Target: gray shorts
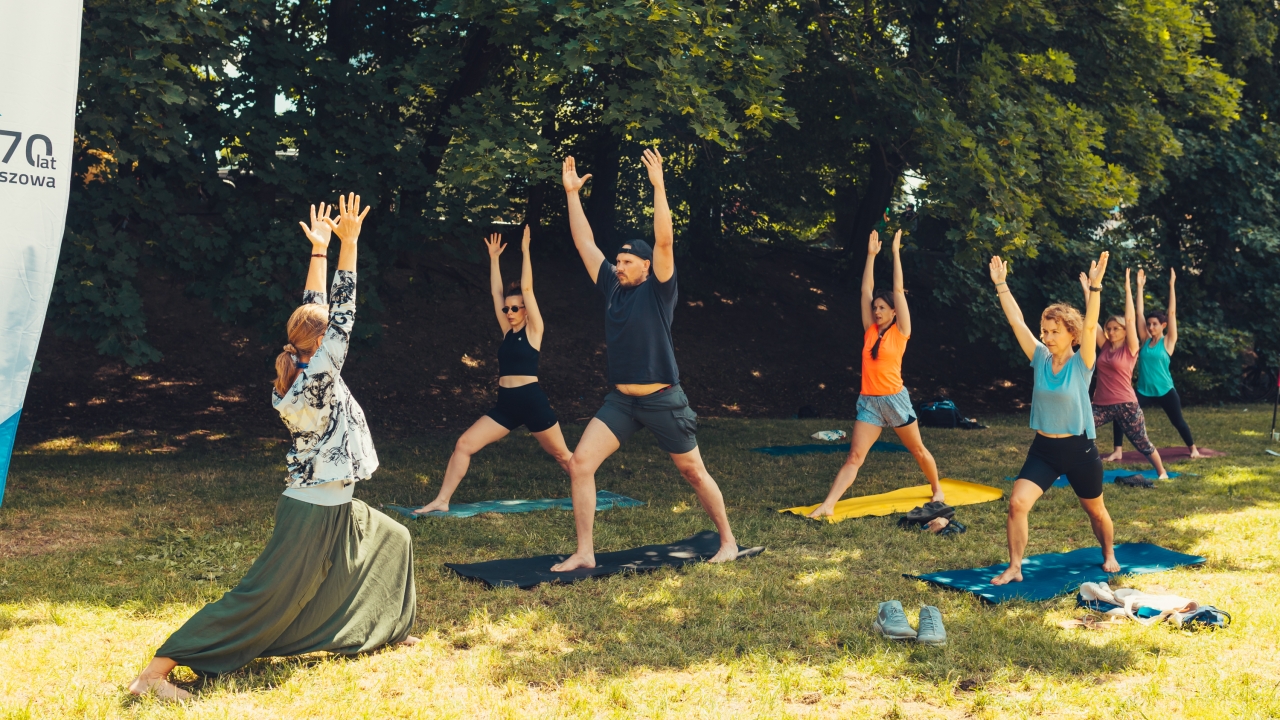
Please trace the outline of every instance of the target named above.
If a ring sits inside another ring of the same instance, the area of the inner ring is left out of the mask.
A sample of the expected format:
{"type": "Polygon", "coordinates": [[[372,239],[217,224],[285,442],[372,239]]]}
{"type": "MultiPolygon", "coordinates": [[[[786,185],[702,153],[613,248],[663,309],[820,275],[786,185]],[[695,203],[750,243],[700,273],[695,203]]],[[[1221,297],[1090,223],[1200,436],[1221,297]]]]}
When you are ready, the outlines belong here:
{"type": "Polygon", "coordinates": [[[865,423],[881,427],[904,427],[916,421],[915,413],[906,387],[892,395],[880,396],[860,395],[856,408],[856,420],[865,423]]]}
{"type": "Polygon", "coordinates": [[[656,436],[659,447],[667,453],[684,454],[696,448],[697,415],[689,406],[687,397],[679,384],[639,398],[622,394],[615,389],[606,395],[604,404],[595,416],[605,424],[621,444],[625,443],[638,429],[647,428],[656,436]]]}

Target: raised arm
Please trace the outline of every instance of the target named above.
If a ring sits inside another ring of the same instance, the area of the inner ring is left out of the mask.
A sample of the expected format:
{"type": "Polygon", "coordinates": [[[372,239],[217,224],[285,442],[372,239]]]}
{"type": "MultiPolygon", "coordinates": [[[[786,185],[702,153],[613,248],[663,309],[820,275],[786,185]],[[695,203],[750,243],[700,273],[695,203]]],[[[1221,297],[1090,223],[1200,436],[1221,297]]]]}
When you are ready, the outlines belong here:
{"type": "Polygon", "coordinates": [[[1029,360],[1033,359],[1037,345],[1037,339],[1026,324],[1022,313],[1007,284],[1007,264],[998,256],[994,256],[989,264],[989,271],[991,279],[996,288],[1002,308],[1020,346],[1029,360]]]}
{"type": "Polygon", "coordinates": [[[899,229],[895,234],[892,246],[894,264],[893,277],[894,306],[897,317],[897,324],[901,332],[906,336],[911,336],[911,319],[909,309],[905,295],[902,267],[900,257],[900,252],[902,231],[899,229]]]}
{"type": "Polygon", "coordinates": [[[1168,323],[1166,328],[1164,340],[1167,352],[1172,355],[1175,349],[1178,337],[1177,333],[1176,310],[1176,295],[1175,291],[1176,275],[1175,270],[1171,267],[1170,271],[1169,294],[1169,300],[1167,308],[1168,323]]]}
{"type": "Polygon", "coordinates": [[[1147,342],[1149,335],[1146,325],[1146,321],[1144,313],[1144,290],[1146,279],[1144,270],[1140,268],[1137,273],[1136,282],[1137,286],[1136,295],[1136,308],[1135,321],[1137,325],[1137,331],[1140,342],[1147,342]]]}
{"type": "MultiPolygon", "coordinates": [[[[1079,275],[1079,279],[1082,289],[1083,296],[1082,301],[1084,306],[1087,306],[1090,294],[1089,287],[1089,281],[1087,273],[1081,272],[1079,275]]],[[[1098,327],[1094,335],[1096,347],[1101,349],[1106,341],[1106,337],[1102,327],[1098,327]]]]}
{"type": "MultiPolygon", "coordinates": [[[[1091,337],[1096,334],[1098,327],[1098,319],[1100,311],[1100,295],[1101,285],[1109,257],[1109,253],[1105,251],[1100,254],[1098,261],[1092,263],[1088,277],[1090,285],[1084,320],[1083,337],[1091,337]]],[[[1084,342],[1081,346],[1079,352],[1086,367],[1092,369],[1095,363],[1098,349],[1095,344],[1084,342]]]]}
{"type": "Polygon", "coordinates": [[[593,283],[597,281],[597,276],[605,257],[595,244],[594,237],[584,211],[579,194],[586,181],[591,178],[591,174],[579,177],[577,173],[575,161],[571,155],[564,160],[562,167],[562,182],[566,191],[571,234],[575,245],[593,283]]]}
{"type": "Polygon", "coordinates": [[[319,349],[310,362],[309,374],[317,377],[328,371],[340,372],[345,361],[356,310],[356,253],[363,220],[370,208],[366,207],[361,212],[359,196],[352,193],[346,197],[340,197],[338,222],[326,217],[322,219],[340,239],[341,247],[337,271],[334,276],[330,296],[329,326],[319,349]]]}
{"type": "Polygon", "coordinates": [[[1130,269],[1126,268],[1125,275],[1125,294],[1126,343],[1130,354],[1138,353],[1140,342],[1138,333],[1134,301],[1130,281],[1130,269]]]}
{"type": "Polygon", "coordinates": [[[332,207],[322,202],[319,206],[311,205],[310,210],[311,223],[299,222],[305,235],[311,243],[311,258],[304,293],[304,304],[324,296],[327,277],[327,249],[331,239],[331,229],[324,219],[328,217],[332,207]]]}
{"type": "Polygon", "coordinates": [[[872,327],[875,321],[872,312],[872,306],[874,290],[874,264],[875,258],[881,248],[882,244],[876,231],[872,230],[869,238],[867,255],[862,282],[860,303],[864,332],[872,327]]]}
{"type": "Polygon", "coordinates": [[[526,313],[529,342],[535,349],[540,350],[544,327],[543,320],[534,293],[530,251],[531,235],[530,227],[526,225],[523,232],[522,243],[523,259],[522,263],[521,286],[526,313]]]}
{"type": "Polygon", "coordinates": [[[501,242],[501,233],[494,233],[485,241],[490,260],[490,284],[492,300],[494,307],[494,311],[504,337],[511,327],[502,309],[504,305],[504,297],[499,258],[506,245],[501,242]]]}
{"type": "Polygon", "coordinates": [[[653,263],[653,271],[657,280],[664,283],[670,280],[675,270],[673,243],[674,238],[672,221],[665,191],[661,154],[655,149],[644,149],[642,160],[654,189],[654,233],[655,239],[653,263]]]}

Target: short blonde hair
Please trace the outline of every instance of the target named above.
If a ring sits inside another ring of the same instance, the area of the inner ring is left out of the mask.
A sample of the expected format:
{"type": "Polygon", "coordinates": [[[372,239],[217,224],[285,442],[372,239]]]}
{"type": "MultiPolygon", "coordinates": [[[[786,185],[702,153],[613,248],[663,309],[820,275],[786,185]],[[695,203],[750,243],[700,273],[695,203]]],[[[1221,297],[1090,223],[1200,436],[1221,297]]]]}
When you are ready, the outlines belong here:
{"type": "Polygon", "coordinates": [[[1106,325],[1112,322],[1114,322],[1123,329],[1127,329],[1127,324],[1123,315],[1112,315],[1106,319],[1103,325],[1104,330],[1106,325]]]}
{"type": "Polygon", "coordinates": [[[1052,320],[1064,326],[1078,344],[1079,343],[1083,328],[1083,318],[1079,311],[1071,305],[1066,303],[1055,303],[1046,308],[1043,312],[1041,318],[1042,323],[1048,320],[1052,320]]]}

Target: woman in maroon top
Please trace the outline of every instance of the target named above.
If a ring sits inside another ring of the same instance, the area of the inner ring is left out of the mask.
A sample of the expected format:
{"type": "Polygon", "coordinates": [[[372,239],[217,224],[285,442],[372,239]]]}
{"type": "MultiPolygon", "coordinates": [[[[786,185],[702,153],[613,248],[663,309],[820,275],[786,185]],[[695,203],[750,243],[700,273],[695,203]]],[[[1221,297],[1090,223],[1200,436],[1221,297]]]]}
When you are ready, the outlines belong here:
{"type": "MultiPolygon", "coordinates": [[[[1126,291],[1125,316],[1111,316],[1097,332],[1095,339],[1099,350],[1095,371],[1096,383],[1092,403],[1095,427],[1114,421],[1138,450],[1143,453],[1158,471],[1160,480],[1169,478],[1157,450],[1147,436],[1144,417],[1132,385],[1132,375],[1138,356],[1140,343],[1137,331],[1136,314],[1130,283],[1130,271],[1126,269],[1125,279],[1126,291]]],[[[1112,455],[1104,459],[1110,461],[1120,461],[1123,447],[1116,446],[1112,455]]],[[[1081,279],[1087,300],[1089,291],[1087,278],[1082,272],[1081,279]]]]}

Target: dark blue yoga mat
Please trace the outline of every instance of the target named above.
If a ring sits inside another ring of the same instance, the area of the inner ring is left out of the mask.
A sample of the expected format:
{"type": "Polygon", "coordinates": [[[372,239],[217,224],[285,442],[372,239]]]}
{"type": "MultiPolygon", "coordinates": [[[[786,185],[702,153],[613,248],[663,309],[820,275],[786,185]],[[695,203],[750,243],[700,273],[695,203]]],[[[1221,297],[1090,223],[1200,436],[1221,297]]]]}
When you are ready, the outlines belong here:
{"type": "Polygon", "coordinates": [[[1022,565],[1023,581],[1000,586],[991,585],[990,580],[1005,570],[1009,564],[1004,563],[981,568],[905,576],[922,580],[947,588],[971,593],[993,605],[1012,600],[1042,601],[1077,590],[1083,582],[1104,582],[1117,575],[1147,574],[1205,562],[1205,558],[1176,552],[1148,543],[1129,543],[1115,546],[1116,557],[1121,566],[1120,573],[1110,574],[1102,569],[1102,553],[1099,547],[1084,548],[1065,553],[1048,553],[1025,558],[1022,565]]]}
{"type": "MultiPolygon", "coordinates": [[[[1140,474],[1149,479],[1154,480],[1158,478],[1158,471],[1151,469],[1141,471],[1133,470],[1113,469],[1115,470],[1105,470],[1103,476],[1103,484],[1114,484],[1117,478],[1140,474]]],[[[1069,487],[1069,482],[1064,474],[1053,483],[1052,487],[1069,487]]],[[[1169,471],[1167,476],[1171,479],[1181,476],[1180,473],[1169,471]]],[[[1005,477],[1006,481],[1013,482],[1017,478],[1009,477],[1005,477]]]]}
{"type": "MultiPolygon", "coordinates": [[[[851,448],[850,442],[840,444],[810,444],[786,446],[773,446],[753,448],[752,451],[767,454],[773,456],[784,456],[819,453],[848,453],[851,448]]],[[[890,442],[876,441],[871,448],[871,452],[897,452],[904,453],[908,452],[904,446],[890,442]]]]}
{"type": "MultiPolygon", "coordinates": [[[[420,515],[413,515],[414,508],[395,505],[384,505],[384,509],[393,511],[412,519],[424,517],[441,517],[464,518],[484,513],[521,513],[552,509],[572,510],[572,498],[556,498],[558,499],[514,500],[498,500],[464,504],[451,504],[448,512],[435,511],[420,515]]],[[[596,510],[600,511],[615,508],[642,506],[645,502],[605,491],[598,491],[596,497],[596,510]]]]}

